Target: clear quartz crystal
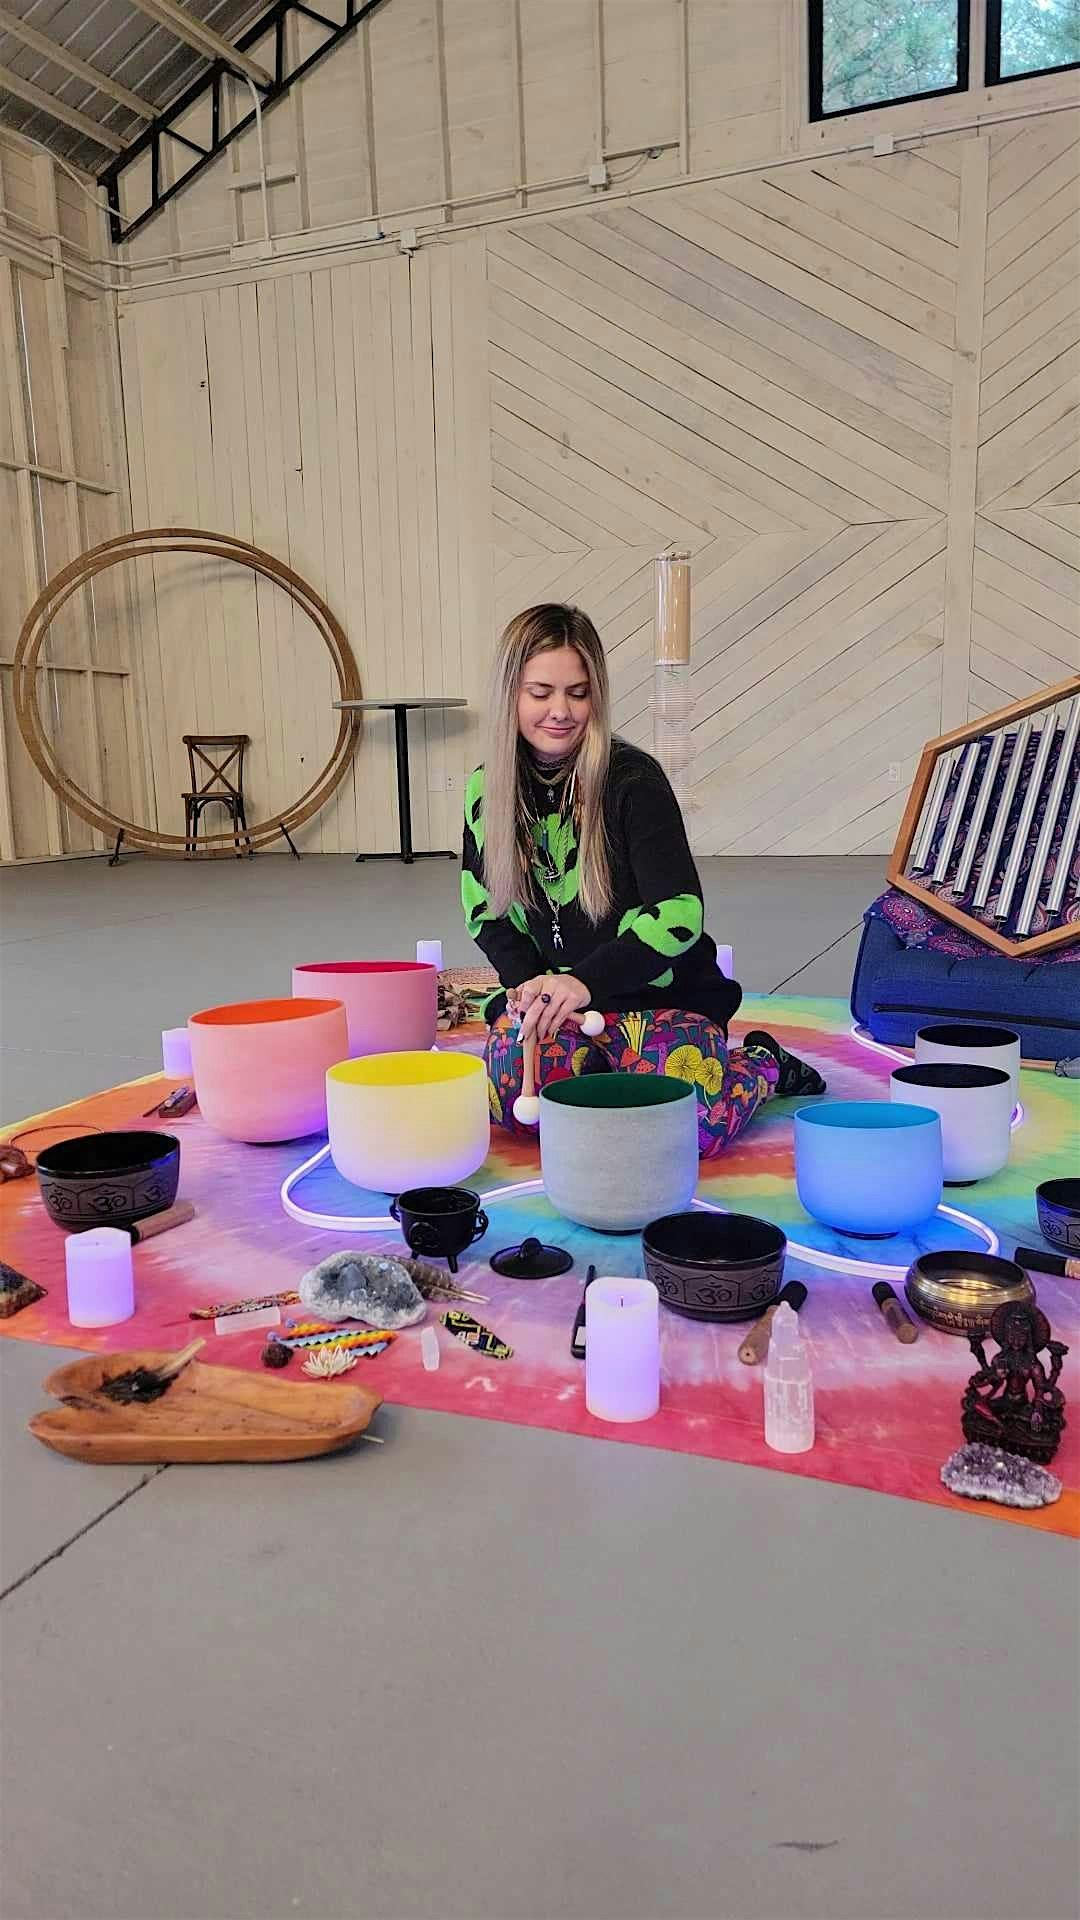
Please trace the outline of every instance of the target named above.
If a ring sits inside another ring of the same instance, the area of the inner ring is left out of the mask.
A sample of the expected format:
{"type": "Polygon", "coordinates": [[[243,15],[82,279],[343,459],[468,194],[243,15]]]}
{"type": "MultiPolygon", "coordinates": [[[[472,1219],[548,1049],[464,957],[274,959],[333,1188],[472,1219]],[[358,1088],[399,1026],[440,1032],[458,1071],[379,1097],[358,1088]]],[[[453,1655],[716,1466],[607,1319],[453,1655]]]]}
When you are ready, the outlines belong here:
{"type": "Polygon", "coordinates": [[[774,1450],[793,1454],[812,1449],[815,1433],[812,1375],[809,1352],[801,1333],[797,1313],[784,1301],[777,1309],[771,1323],[769,1348],[764,1373],[764,1419],[766,1444],[774,1450]]]}

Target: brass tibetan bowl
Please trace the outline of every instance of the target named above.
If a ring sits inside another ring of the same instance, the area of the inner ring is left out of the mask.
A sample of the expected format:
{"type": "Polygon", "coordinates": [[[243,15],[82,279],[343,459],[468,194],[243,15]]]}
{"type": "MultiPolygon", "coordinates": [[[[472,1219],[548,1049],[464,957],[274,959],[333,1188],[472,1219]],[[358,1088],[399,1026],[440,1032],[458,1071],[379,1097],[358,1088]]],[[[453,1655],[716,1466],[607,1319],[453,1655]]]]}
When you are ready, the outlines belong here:
{"type": "Polygon", "coordinates": [[[991,1313],[1001,1304],[1016,1302],[1035,1304],[1036,1293],[1025,1271],[1013,1261],[980,1253],[952,1250],[919,1255],[907,1272],[905,1289],[908,1301],[919,1316],[940,1332],[962,1336],[988,1336],[991,1313]]]}

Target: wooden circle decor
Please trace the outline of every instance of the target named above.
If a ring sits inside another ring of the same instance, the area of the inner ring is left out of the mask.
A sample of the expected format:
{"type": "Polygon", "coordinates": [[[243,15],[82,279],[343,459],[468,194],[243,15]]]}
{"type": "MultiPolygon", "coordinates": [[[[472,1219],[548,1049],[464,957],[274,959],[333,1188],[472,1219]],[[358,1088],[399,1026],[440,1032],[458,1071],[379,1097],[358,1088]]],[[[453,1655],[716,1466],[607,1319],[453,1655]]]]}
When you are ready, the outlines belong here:
{"type": "MultiPolygon", "coordinates": [[[[159,528],[121,535],[85,551],[49,581],[23,623],[13,661],[13,697],[20,734],[39,772],[66,807],[108,838],[122,835],[127,845],[170,857],[183,857],[189,850],[184,834],[170,834],[121,818],[84,791],[60,764],[44,728],[38,704],[38,660],[50,626],[69,599],[102,571],[126,560],[183,552],[234,561],[279,586],[311,620],[332,658],[340,700],[362,698],[359,670],[343,628],[321,597],[300,575],[261,549],[236,537],[187,528],[159,528]]],[[[253,849],[303,825],[323,807],[344,779],[360,738],[360,716],[342,712],[332,752],[315,780],[289,807],[248,827],[244,837],[253,849]]],[[[200,845],[235,853],[233,832],[201,835],[200,845]]]]}

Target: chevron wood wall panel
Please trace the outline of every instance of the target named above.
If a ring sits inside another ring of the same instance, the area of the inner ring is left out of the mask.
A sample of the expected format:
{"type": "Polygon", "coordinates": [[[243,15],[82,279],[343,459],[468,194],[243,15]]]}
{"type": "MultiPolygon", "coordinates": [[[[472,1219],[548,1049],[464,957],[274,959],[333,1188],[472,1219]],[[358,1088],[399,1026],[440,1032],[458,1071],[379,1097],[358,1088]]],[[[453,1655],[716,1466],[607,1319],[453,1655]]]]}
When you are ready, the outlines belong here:
{"type": "Polygon", "coordinates": [[[1065,114],[991,135],[984,304],[969,689],[971,713],[987,711],[1079,669],[1080,661],[1080,146],[1076,115],[1065,114]]]}
{"type": "MultiPolygon", "coordinates": [[[[136,513],[234,523],[295,560],[345,617],[371,691],[464,690],[473,704],[468,731],[417,728],[414,791],[420,832],[452,837],[461,771],[471,753],[493,634],[514,611],[543,598],[575,599],[595,616],[610,650],[617,727],[642,744],[651,739],[652,556],[671,541],[694,554],[696,749],[692,830],[701,853],[875,852],[890,848],[924,740],[1075,668],[1080,637],[1080,497],[1078,478],[1080,112],[1060,112],[877,156],[822,157],[539,217],[508,219],[405,256],[269,274],[237,288],[137,298],[125,314],[125,386],[136,513]],[[203,388],[209,356],[214,432],[203,388]]],[[[269,660],[267,728],[281,764],[318,743],[318,700],[304,683],[286,712],[272,686],[291,686],[287,639],[260,601],[236,616],[245,661],[269,660]]],[[[388,747],[373,730],[350,785],[311,841],[328,849],[392,844],[388,747]]],[[[191,636],[200,724],[234,724],[216,652],[191,636]]],[[[170,607],[164,595],[146,645],[167,665],[170,607]]]]}
{"type": "Polygon", "coordinates": [[[694,552],[696,737],[694,837],[701,852],[845,851],[890,843],[918,748],[940,720],[959,194],[956,170],[901,159],[781,169],[703,189],[650,196],[634,206],[507,228],[488,236],[497,612],[503,617],[539,593],[579,598],[597,617],[610,647],[618,727],[643,742],[650,736],[652,553],[671,540],[694,552]]]}

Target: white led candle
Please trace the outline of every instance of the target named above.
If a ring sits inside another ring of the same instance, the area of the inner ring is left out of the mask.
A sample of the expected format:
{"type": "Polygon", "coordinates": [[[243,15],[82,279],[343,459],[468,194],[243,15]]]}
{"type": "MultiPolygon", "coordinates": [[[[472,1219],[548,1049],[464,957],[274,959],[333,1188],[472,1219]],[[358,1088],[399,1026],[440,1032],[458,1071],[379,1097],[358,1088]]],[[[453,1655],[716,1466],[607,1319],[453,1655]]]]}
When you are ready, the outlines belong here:
{"type": "Polygon", "coordinates": [[[193,1073],[191,1047],[187,1026],[162,1031],[162,1053],[164,1073],[169,1076],[190,1080],[193,1073]]]}
{"type": "Polygon", "coordinates": [[[587,1410],[595,1417],[610,1422],[639,1422],[655,1416],[659,1405],[659,1297],[653,1283],[640,1278],[598,1278],[585,1291],[586,1327],[585,1393],[587,1410]]]}
{"type": "Polygon", "coordinates": [[[733,949],[732,945],[718,944],[717,949],[717,962],[719,969],[725,977],[731,980],[735,979],[734,968],[733,949]]]}
{"type": "Polygon", "coordinates": [[[128,1232],[116,1228],[102,1227],[69,1236],[65,1249],[68,1313],[72,1326],[87,1327],[109,1326],[130,1318],[135,1313],[132,1244],[128,1232]]]}
{"type": "Polygon", "coordinates": [[[416,944],[416,960],[419,963],[433,966],[441,972],[443,968],[443,949],[441,940],[419,940],[416,944]]]}

